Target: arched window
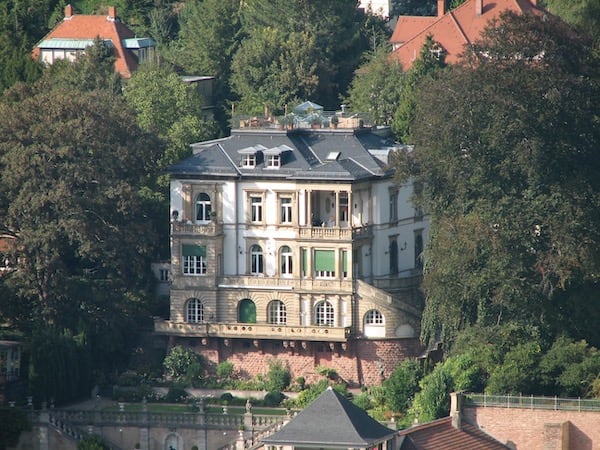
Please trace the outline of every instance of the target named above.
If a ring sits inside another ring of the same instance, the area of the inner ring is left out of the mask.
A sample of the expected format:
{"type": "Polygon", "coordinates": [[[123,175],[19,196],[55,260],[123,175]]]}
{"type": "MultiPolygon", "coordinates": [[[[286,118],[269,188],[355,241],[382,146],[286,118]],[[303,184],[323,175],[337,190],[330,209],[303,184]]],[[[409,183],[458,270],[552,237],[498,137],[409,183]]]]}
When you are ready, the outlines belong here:
{"type": "Polygon", "coordinates": [[[254,302],[250,299],[246,298],[241,300],[238,305],[238,322],[243,323],[256,323],[256,306],[254,302]]]}
{"type": "Polygon", "coordinates": [[[376,310],[370,310],[366,313],[364,321],[365,325],[384,325],[384,318],[380,311],[376,310]]]}
{"type": "Polygon", "coordinates": [[[209,195],[205,193],[201,193],[197,196],[196,203],[196,221],[203,222],[210,221],[211,209],[211,201],[209,195]]]}
{"type": "Polygon", "coordinates": [[[282,301],[278,300],[274,300],[269,303],[268,307],[267,312],[268,323],[275,324],[286,324],[286,309],[285,305],[282,301]]]}
{"type": "Polygon", "coordinates": [[[191,323],[199,323],[204,321],[204,308],[202,302],[196,298],[192,298],[187,301],[186,306],[186,322],[191,323]]]}
{"type": "Polygon", "coordinates": [[[253,245],[251,248],[251,274],[254,275],[263,274],[263,257],[262,248],[258,245],[253,245]]]}
{"type": "Polygon", "coordinates": [[[292,250],[287,246],[282,246],[280,251],[280,255],[281,275],[292,275],[292,250]]]}
{"type": "Polygon", "coordinates": [[[317,304],[315,308],[315,321],[317,325],[328,326],[334,326],[334,309],[332,305],[327,301],[322,301],[317,304]]]}

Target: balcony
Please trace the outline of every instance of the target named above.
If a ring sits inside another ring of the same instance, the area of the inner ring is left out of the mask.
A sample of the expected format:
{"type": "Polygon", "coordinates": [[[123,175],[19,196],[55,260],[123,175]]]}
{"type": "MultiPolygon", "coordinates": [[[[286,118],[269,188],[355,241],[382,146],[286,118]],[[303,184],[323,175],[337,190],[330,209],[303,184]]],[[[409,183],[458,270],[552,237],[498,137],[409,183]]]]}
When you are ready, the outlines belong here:
{"type": "Polygon", "coordinates": [[[353,284],[352,279],[321,278],[323,279],[303,278],[288,278],[274,277],[252,276],[227,276],[219,278],[218,288],[222,289],[267,290],[273,290],[305,292],[333,292],[343,294],[352,294],[353,284]]]}
{"type": "Polygon", "coordinates": [[[263,339],[279,339],[311,341],[345,342],[349,337],[351,333],[350,327],[304,326],[297,326],[273,324],[241,323],[190,323],[174,322],[156,318],[154,324],[156,334],[173,335],[187,337],[207,337],[230,338],[263,339]]]}
{"type": "Polygon", "coordinates": [[[320,227],[303,227],[299,228],[299,239],[321,239],[328,240],[332,239],[339,240],[346,240],[348,241],[356,239],[371,237],[372,234],[369,226],[354,227],[353,228],[347,227],[331,227],[324,226],[320,227]]]}
{"type": "Polygon", "coordinates": [[[189,222],[177,221],[172,221],[172,231],[173,235],[183,235],[190,234],[208,236],[214,236],[222,234],[222,224],[213,221],[205,224],[198,224],[189,222]]]}

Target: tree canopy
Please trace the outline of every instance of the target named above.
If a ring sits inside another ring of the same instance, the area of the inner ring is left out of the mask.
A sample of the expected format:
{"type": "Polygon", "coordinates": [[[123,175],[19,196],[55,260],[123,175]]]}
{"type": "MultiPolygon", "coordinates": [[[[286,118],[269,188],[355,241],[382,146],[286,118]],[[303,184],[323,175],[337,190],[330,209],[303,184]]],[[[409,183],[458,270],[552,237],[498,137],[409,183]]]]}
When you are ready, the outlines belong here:
{"type": "MultiPolygon", "coordinates": [[[[442,72],[437,80],[428,80],[421,85],[411,135],[416,150],[404,160],[411,172],[424,187],[424,205],[431,213],[431,232],[424,283],[427,300],[423,323],[423,338],[428,342],[440,336],[449,343],[457,331],[471,324],[489,325],[517,321],[531,323],[557,331],[564,330],[564,316],[580,302],[593,302],[597,294],[585,299],[571,294],[586,286],[597,286],[600,212],[600,161],[597,156],[600,89],[598,59],[594,58],[591,43],[557,19],[505,14],[500,22],[491,24],[464,63],[442,72]],[[557,298],[566,306],[562,309],[556,308],[557,298]]],[[[567,330],[575,337],[584,337],[591,330],[579,328],[567,330]]]]}

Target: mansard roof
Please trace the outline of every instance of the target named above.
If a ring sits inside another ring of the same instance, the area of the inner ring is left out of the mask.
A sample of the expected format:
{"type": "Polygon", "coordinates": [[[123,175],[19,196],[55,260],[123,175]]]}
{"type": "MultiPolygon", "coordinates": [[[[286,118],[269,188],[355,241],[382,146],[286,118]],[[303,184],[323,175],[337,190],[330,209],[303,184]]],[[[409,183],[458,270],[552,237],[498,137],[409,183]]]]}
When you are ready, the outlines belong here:
{"type": "Polygon", "coordinates": [[[167,170],[172,176],[197,178],[218,177],[256,179],[309,180],[320,181],[340,181],[351,182],[391,176],[392,171],[387,164],[387,158],[390,152],[402,147],[390,138],[381,136],[369,129],[323,130],[297,129],[293,130],[279,130],[233,129],[230,137],[192,144],[193,156],[176,163],[167,170]],[[280,159],[279,167],[267,167],[267,155],[279,155],[280,159]],[[255,165],[251,167],[241,164],[243,156],[250,154],[255,155],[255,165]]]}
{"type": "Polygon", "coordinates": [[[314,448],[368,448],[393,438],[397,431],[386,427],[371,417],[363,410],[330,387],[277,432],[263,439],[262,442],[269,445],[290,445],[314,448]]]}

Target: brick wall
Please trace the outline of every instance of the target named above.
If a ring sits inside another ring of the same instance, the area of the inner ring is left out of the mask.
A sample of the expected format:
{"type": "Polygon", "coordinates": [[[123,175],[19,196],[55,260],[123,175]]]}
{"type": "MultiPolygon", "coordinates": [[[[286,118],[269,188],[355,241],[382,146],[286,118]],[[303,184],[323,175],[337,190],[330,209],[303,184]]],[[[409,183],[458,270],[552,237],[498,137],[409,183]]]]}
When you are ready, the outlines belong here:
{"type": "Polygon", "coordinates": [[[600,448],[600,412],[556,411],[552,410],[485,407],[470,407],[462,409],[466,420],[479,426],[486,432],[501,441],[508,444],[510,448],[532,450],[588,450],[600,448]]]}
{"type": "Polygon", "coordinates": [[[314,369],[319,365],[333,368],[341,378],[353,387],[378,384],[390,375],[394,368],[407,357],[415,357],[421,349],[418,339],[366,340],[366,339],[351,341],[346,344],[339,343],[286,341],[264,340],[175,338],[170,345],[181,344],[192,348],[215,365],[226,360],[233,362],[235,370],[243,377],[250,378],[268,373],[270,361],[275,358],[287,361],[293,379],[302,376],[310,383],[321,379],[314,369]]]}

